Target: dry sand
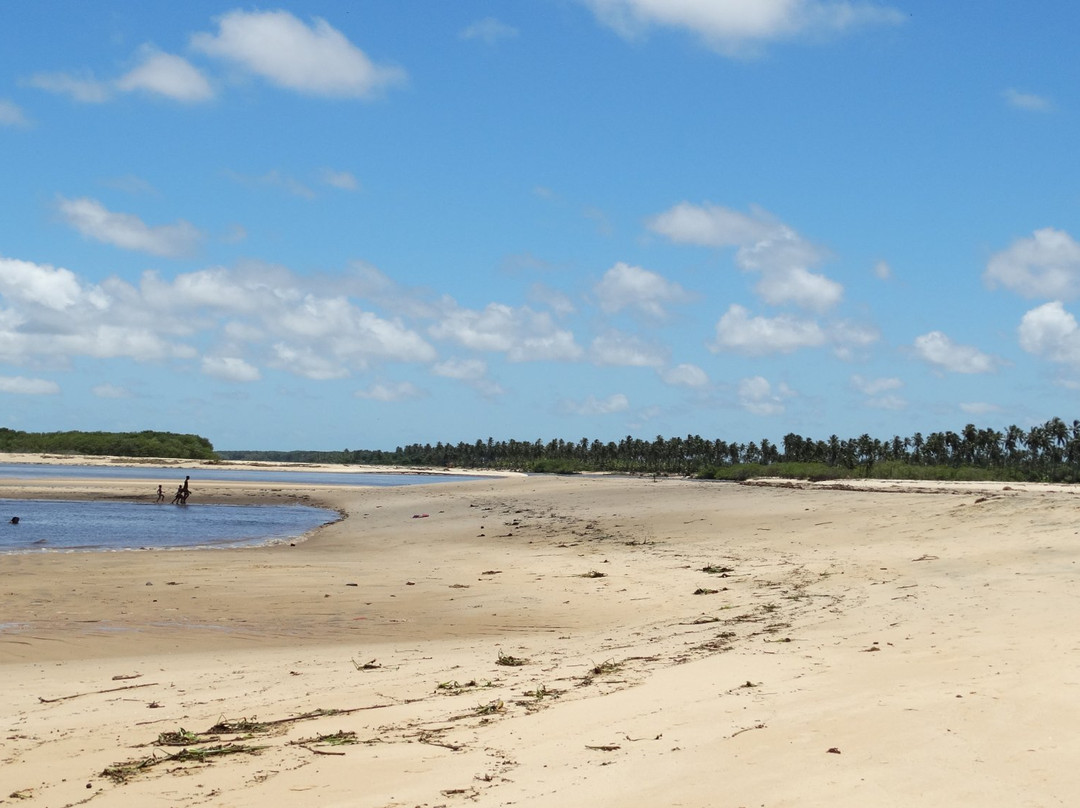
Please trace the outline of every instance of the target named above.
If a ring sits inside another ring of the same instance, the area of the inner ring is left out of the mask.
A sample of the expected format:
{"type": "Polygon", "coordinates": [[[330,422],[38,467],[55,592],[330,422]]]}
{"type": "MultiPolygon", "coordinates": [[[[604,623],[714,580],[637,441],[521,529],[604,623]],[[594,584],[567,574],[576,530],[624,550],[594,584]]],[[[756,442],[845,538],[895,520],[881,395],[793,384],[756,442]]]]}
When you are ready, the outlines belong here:
{"type": "MultiPolygon", "coordinates": [[[[195,502],[291,499],[338,508],[349,516],[294,545],[237,550],[7,555],[0,585],[0,803],[32,806],[496,806],[1072,806],[1080,800],[1080,688],[1077,493],[1068,487],[876,485],[847,490],[615,478],[518,477],[387,489],[201,484],[195,502]],[[209,762],[183,761],[182,749],[218,752],[209,762]],[[154,743],[181,730],[196,734],[177,747],[154,743]]],[[[0,481],[0,497],[40,495],[146,497],[147,484],[55,481],[32,485],[0,481]]]]}

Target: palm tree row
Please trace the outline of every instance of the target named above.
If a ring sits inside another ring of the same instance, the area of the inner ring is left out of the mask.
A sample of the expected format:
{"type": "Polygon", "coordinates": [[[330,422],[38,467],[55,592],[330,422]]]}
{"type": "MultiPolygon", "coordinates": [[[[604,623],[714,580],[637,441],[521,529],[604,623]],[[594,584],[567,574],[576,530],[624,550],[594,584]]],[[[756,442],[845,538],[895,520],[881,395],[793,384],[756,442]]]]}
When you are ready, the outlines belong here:
{"type": "Polygon", "coordinates": [[[683,475],[706,474],[711,469],[750,465],[812,464],[838,470],[859,470],[865,473],[901,467],[935,467],[981,469],[1005,478],[1062,481],[1080,481],[1080,419],[1068,424],[1056,417],[1047,422],[1025,430],[1013,425],[1001,430],[968,425],[958,432],[948,431],[880,439],[865,434],[844,440],[834,435],[823,441],[788,433],[778,445],[767,439],[743,443],[704,438],[698,435],[647,440],[628,436],[617,442],[582,439],[575,441],[478,440],[473,443],[411,444],[391,451],[362,450],[335,452],[220,452],[222,457],[260,456],[269,459],[395,465],[448,466],[464,468],[517,469],[540,471],[594,471],[683,475]]]}

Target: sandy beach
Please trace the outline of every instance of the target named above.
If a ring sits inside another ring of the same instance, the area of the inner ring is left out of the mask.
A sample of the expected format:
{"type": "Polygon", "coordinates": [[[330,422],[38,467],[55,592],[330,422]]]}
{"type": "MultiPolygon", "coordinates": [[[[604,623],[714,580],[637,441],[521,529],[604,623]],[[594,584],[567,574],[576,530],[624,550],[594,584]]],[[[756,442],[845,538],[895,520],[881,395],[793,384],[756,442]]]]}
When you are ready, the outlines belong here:
{"type": "MultiPolygon", "coordinates": [[[[1073,805],[1080,799],[1080,721],[1078,492],[1073,488],[987,484],[750,485],[606,477],[508,477],[393,488],[201,483],[192,471],[198,503],[299,501],[339,510],[346,518],[290,545],[228,550],[4,555],[0,593],[0,804],[35,806],[490,806],[1022,806],[1073,805]]],[[[0,497],[144,498],[147,481],[0,481],[0,497]]]]}

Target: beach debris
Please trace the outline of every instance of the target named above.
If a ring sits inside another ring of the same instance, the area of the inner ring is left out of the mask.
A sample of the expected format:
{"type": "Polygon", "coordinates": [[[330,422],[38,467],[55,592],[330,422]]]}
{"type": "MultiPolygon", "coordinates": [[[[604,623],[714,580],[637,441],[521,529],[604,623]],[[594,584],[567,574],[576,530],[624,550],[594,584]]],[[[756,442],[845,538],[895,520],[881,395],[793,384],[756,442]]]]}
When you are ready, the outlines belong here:
{"type": "Polygon", "coordinates": [[[481,573],[483,575],[495,575],[500,574],[503,572],[500,570],[487,570],[481,573]]]}
{"type": "Polygon", "coordinates": [[[121,674],[115,675],[111,677],[113,681],[129,680],[134,679],[141,678],[142,674],[137,673],[135,674],[121,674]]]}
{"type": "Polygon", "coordinates": [[[497,665],[514,667],[528,664],[529,660],[524,658],[521,658],[506,654],[500,650],[496,662],[497,665]]]}
{"type": "Polygon", "coordinates": [[[428,518],[430,514],[424,513],[420,513],[422,514],[413,514],[412,518],[415,519],[424,518],[428,518]]]}
{"type": "Polygon", "coordinates": [[[33,789],[28,788],[26,789],[22,789],[12,792],[9,796],[10,799],[31,799],[33,796],[33,789]]]}
{"type": "Polygon", "coordinates": [[[830,747],[827,751],[827,753],[836,754],[841,754],[841,750],[839,748],[835,747],[830,747]]]}
{"type": "Polygon", "coordinates": [[[138,774],[162,763],[179,762],[208,763],[218,757],[236,754],[257,754],[267,747],[230,743],[220,745],[201,747],[186,747],[175,753],[163,756],[152,755],[144,758],[124,761],[105,768],[101,773],[102,776],[122,785],[138,774]]]}
{"type": "Polygon", "coordinates": [[[759,723],[736,731],[729,737],[734,737],[749,731],[763,729],[767,726],[763,723],[759,723]]]}
{"type": "Polygon", "coordinates": [[[380,668],[383,666],[374,659],[362,664],[353,659],[352,662],[354,666],[357,670],[366,671],[375,670],[380,668]]]}
{"type": "Polygon", "coordinates": [[[713,574],[717,574],[722,577],[726,577],[735,571],[733,568],[727,566],[710,564],[702,568],[702,572],[713,574]]]}
{"type": "Polygon", "coordinates": [[[940,558],[935,555],[925,554],[917,558],[911,560],[914,562],[918,562],[936,560],[940,558]]]}
{"type": "Polygon", "coordinates": [[[602,745],[585,745],[585,749],[600,751],[616,751],[622,748],[617,744],[604,744],[602,745]]]}
{"type": "Polygon", "coordinates": [[[607,576],[607,574],[596,570],[591,570],[587,572],[579,574],[578,577],[594,579],[599,578],[603,578],[607,576]]]}
{"type": "Polygon", "coordinates": [[[699,587],[692,593],[695,595],[705,595],[716,594],[721,590],[716,589],[699,587]]]}
{"type": "Polygon", "coordinates": [[[505,702],[501,699],[496,699],[488,703],[479,705],[475,709],[473,714],[483,716],[505,713],[506,709],[505,702]]]}
{"type": "Polygon", "coordinates": [[[339,731],[334,733],[319,735],[312,738],[301,739],[290,742],[290,745],[298,746],[315,754],[344,756],[345,752],[332,751],[316,748],[316,745],[323,745],[334,746],[351,745],[360,743],[354,731],[339,731]]]}

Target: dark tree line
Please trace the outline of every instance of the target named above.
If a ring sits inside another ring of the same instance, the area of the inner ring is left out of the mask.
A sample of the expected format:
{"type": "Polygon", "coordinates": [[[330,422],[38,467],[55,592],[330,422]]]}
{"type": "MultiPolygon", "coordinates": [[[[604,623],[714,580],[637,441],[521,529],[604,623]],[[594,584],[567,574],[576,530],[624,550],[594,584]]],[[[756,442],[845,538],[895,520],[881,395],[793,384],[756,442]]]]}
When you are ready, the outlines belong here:
{"type": "Polygon", "coordinates": [[[970,423],[958,432],[948,431],[880,439],[865,434],[844,440],[835,435],[820,441],[789,432],[778,445],[767,439],[743,443],[704,438],[698,435],[647,440],[628,436],[617,442],[582,439],[576,441],[478,440],[474,442],[409,444],[393,451],[348,449],[338,452],[219,452],[222,458],[404,466],[425,466],[542,471],[583,471],[710,476],[710,470],[750,465],[758,466],[807,465],[869,474],[907,467],[936,467],[983,470],[1004,478],[1080,482],[1080,419],[1068,424],[1056,417],[1045,423],[1025,430],[1014,425],[1002,430],[978,428],[970,423]]]}
{"type": "Polygon", "coordinates": [[[95,456],[150,457],[208,460],[218,459],[210,440],[196,435],[149,431],[123,433],[70,431],[42,433],[30,433],[0,427],[0,452],[44,453],[49,454],[75,454],[95,456]]]}

